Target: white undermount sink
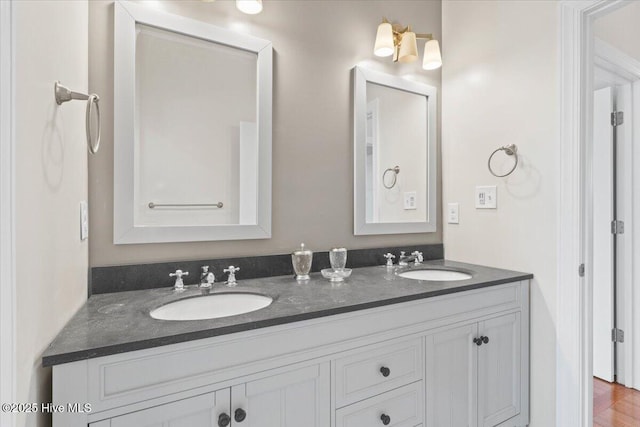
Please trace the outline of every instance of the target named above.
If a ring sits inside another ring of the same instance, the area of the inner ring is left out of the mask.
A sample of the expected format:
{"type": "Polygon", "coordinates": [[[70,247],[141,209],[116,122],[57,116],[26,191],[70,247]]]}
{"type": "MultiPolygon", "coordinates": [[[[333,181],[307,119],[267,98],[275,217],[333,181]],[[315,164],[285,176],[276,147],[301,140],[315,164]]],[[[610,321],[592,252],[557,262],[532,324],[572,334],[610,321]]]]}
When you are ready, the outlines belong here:
{"type": "Polygon", "coordinates": [[[150,312],[151,317],[162,320],[199,320],[219,318],[242,314],[258,310],[267,307],[273,302],[272,298],[264,295],[249,293],[237,293],[222,293],[183,299],[158,307],[150,312]]]}
{"type": "Polygon", "coordinates": [[[417,280],[434,281],[453,281],[466,280],[472,278],[472,275],[465,272],[447,269],[429,268],[431,269],[419,269],[406,271],[398,274],[400,277],[417,280]]]}

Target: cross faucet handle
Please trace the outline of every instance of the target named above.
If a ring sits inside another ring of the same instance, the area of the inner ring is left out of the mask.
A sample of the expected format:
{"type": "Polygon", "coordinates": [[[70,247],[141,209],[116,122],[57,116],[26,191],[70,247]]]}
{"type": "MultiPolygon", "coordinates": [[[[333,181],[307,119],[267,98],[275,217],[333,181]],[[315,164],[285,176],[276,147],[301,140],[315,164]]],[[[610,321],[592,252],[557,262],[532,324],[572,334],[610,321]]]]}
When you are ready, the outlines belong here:
{"type": "Polygon", "coordinates": [[[228,279],[226,283],[227,286],[231,287],[236,286],[237,282],[235,277],[235,273],[241,269],[232,265],[227,268],[222,271],[228,273],[229,273],[228,279]]]}
{"type": "Polygon", "coordinates": [[[175,291],[180,291],[184,290],[184,285],[183,281],[182,276],[188,276],[190,272],[178,269],[173,273],[169,273],[170,278],[171,277],[175,277],[176,278],[174,286],[175,291]]]}
{"type": "Polygon", "coordinates": [[[172,277],[176,277],[180,278],[180,277],[189,275],[189,272],[187,271],[183,271],[179,269],[173,273],[169,273],[169,276],[172,277]]]}
{"type": "Polygon", "coordinates": [[[418,265],[423,262],[424,258],[423,257],[423,253],[418,251],[414,251],[412,254],[415,258],[415,265],[418,265]]]}
{"type": "Polygon", "coordinates": [[[392,267],[393,265],[393,259],[395,259],[395,255],[394,255],[390,253],[387,253],[382,256],[387,259],[386,266],[388,267],[392,267]]]}

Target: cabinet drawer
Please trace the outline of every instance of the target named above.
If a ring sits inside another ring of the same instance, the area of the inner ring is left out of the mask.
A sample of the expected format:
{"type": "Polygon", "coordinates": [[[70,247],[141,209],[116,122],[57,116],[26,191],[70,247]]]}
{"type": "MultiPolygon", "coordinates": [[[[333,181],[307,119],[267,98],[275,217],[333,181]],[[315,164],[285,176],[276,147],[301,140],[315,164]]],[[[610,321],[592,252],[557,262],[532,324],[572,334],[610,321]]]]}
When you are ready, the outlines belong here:
{"type": "Polygon", "coordinates": [[[422,338],[417,338],[406,341],[395,340],[362,349],[356,353],[338,359],[334,362],[335,380],[335,406],[339,408],[387,391],[422,379],[422,338]]]}
{"type": "Polygon", "coordinates": [[[340,409],[336,411],[336,427],[385,427],[414,427],[422,424],[423,410],[423,381],[418,381],[414,383],[382,394],[340,409]],[[388,424],[383,423],[388,420],[388,424]]]}

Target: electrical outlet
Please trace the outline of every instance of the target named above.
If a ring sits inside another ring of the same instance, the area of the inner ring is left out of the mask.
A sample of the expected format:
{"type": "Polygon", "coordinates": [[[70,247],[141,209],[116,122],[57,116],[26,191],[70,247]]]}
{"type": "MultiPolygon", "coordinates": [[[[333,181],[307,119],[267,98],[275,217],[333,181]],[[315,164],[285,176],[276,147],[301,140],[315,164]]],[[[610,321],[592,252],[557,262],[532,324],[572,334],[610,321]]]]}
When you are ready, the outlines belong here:
{"type": "Polygon", "coordinates": [[[82,242],[88,238],[89,225],[88,220],[88,203],[85,201],[80,201],[80,236],[82,242]]]}
{"type": "Polygon", "coordinates": [[[476,186],[475,208],[480,209],[497,209],[497,191],[496,186],[476,186]]]}
{"type": "Polygon", "coordinates": [[[459,222],[459,204],[457,203],[449,203],[448,206],[447,215],[448,223],[451,224],[458,224],[459,222]]]}
{"type": "Polygon", "coordinates": [[[417,201],[416,203],[417,192],[413,191],[411,192],[405,192],[404,195],[404,210],[413,210],[417,209],[417,201]]]}

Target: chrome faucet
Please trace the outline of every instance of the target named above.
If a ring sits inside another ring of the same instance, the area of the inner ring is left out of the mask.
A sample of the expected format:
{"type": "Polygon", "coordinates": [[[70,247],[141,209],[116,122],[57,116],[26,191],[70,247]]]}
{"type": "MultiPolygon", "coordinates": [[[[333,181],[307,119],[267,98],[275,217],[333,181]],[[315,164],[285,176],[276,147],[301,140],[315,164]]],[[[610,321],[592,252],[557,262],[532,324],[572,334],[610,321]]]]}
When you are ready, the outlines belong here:
{"type": "Polygon", "coordinates": [[[239,267],[235,267],[232,265],[222,271],[228,273],[229,273],[228,280],[225,282],[228,287],[235,287],[237,284],[235,273],[241,269],[239,267]]]}
{"type": "Polygon", "coordinates": [[[404,251],[401,251],[399,260],[398,265],[401,266],[408,266],[409,262],[413,261],[415,265],[419,265],[424,261],[422,252],[416,251],[412,252],[411,256],[406,256],[404,251]]]}
{"type": "Polygon", "coordinates": [[[209,266],[203,266],[201,267],[202,271],[200,281],[200,288],[210,288],[212,287],[214,282],[215,282],[215,277],[213,273],[209,271],[209,266]]]}
{"type": "Polygon", "coordinates": [[[178,269],[174,273],[170,273],[169,276],[171,277],[175,277],[176,279],[175,278],[174,290],[180,292],[180,291],[184,291],[184,285],[183,281],[182,276],[188,276],[190,272],[178,269]]]}

